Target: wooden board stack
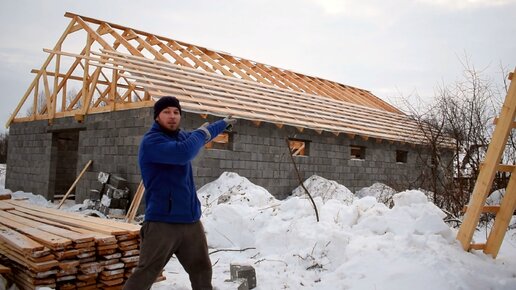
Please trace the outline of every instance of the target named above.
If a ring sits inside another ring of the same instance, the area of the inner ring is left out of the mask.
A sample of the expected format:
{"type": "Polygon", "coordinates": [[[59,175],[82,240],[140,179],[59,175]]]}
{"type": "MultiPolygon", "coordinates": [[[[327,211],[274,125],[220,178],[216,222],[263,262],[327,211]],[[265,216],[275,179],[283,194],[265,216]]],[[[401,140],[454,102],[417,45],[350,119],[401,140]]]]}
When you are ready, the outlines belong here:
{"type": "Polygon", "coordinates": [[[29,204],[22,201],[6,200],[0,202],[0,256],[6,257],[1,263],[11,268],[11,273],[7,275],[23,289],[36,289],[43,286],[59,289],[122,289],[122,285],[132,273],[138,262],[139,256],[139,234],[140,226],[116,221],[87,216],[29,204]]]}

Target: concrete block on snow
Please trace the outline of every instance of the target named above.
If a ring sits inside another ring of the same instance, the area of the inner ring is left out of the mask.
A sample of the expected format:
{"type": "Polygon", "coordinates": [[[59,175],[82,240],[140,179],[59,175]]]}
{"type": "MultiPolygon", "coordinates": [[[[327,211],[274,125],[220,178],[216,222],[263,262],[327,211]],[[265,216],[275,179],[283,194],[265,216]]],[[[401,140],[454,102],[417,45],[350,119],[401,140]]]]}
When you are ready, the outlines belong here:
{"type": "Polygon", "coordinates": [[[252,266],[248,265],[234,264],[230,264],[230,277],[231,281],[235,281],[238,279],[243,279],[247,281],[247,283],[248,289],[252,289],[256,287],[256,275],[255,270],[252,266]]]}

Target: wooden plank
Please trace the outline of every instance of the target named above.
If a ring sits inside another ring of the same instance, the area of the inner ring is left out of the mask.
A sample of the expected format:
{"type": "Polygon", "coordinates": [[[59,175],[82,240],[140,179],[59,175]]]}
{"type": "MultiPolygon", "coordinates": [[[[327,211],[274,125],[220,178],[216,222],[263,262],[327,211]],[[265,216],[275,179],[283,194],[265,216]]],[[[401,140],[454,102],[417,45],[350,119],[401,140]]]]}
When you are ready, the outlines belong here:
{"type": "Polygon", "coordinates": [[[144,39],[138,36],[138,34],[131,29],[128,29],[124,31],[128,33],[134,35],[134,39],[142,46],[148,51],[157,59],[162,61],[169,62],[167,58],[164,57],[161,53],[154,49],[154,47],[144,39]]]}
{"type": "Polygon", "coordinates": [[[133,222],[145,191],[144,184],[143,186],[143,181],[141,181],[134,196],[126,216],[125,221],[129,223],[133,222]]]}
{"type": "MultiPolygon", "coordinates": [[[[406,129],[407,125],[405,124],[400,124],[400,125],[405,131],[407,128],[406,129]]],[[[372,115],[369,113],[371,113],[369,110],[368,114],[365,115],[372,115]]],[[[382,115],[385,115],[385,112],[382,112],[382,115]]],[[[414,135],[413,133],[408,135],[410,135],[410,136],[414,135]]],[[[420,130],[415,130],[415,132],[417,132],[420,130]]],[[[406,119],[405,122],[406,123],[408,119],[406,119]]],[[[392,132],[392,128],[388,128],[391,130],[392,132]]],[[[373,118],[376,119],[378,118],[373,118]]],[[[169,65],[171,65],[170,63],[169,65]]],[[[395,113],[394,115],[396,115],[395,113]]],[[[398,123],[400,123],[399,121],[398,123]]],[[[370,127],[369,125],[368,127],[370,127]]],[[[327,101],[327,98],[326,99],[327,101]]],[[[399,117],[399,114],[398,115],[399,117]]]]}
{"type": "Polygon", "coordinates": [[[191,68],[195,68],[183,58],[176,53],[172,48],[164,43],[160,40],[156,38],[157,37],[153,35],[149,37],[149,40],[153,43],[154,43],[160,47],[160,53],[164,53],[162,52],[169,54],[178,64],[191,68]]]}
{"type": "Polygon", "coordinates": [[[5,199],[5,200],[0,201],[0,210],[12,210],[15,208],[12,205],[4,201],[9,199],[5,199]]]}
{"type": "Polygon", "coordinates": [[[516,174],[513,172],[507,186],[505,195],[501,203],[498,213],[495,218],[494,224],[488,237],[486,244],[486,248],[484,249],[484,253],[492,255],[493,259],[497,257],[499,251],[511,219],[516,208],[516,174]]]}
{"type": "Polygon", "coordinates": [[[51,225],[29,219],[7,212],[4,213],[0,212],[0,217],[4,217],[9,219],[14,220],[24,225],[32,227],[52,234],[58,236],[73,240],[73,242],[77,243],[94,242],[94,238],[93,236],[75,232],[71,231],[72,230],[65,229],[51,225]]]}
{"type": "MultiPolygon", "coordinates": [[[[297,99],[293,101],[305,102],[313,99],[316,105],[329,105],[325,108],[331,108],[344,104],[341,102],[336,102],[326,97],[304,94],[299,94],[288,91],[278,91],[278,88],[273,86],[265,86],[260,84],[258,87],[268,87],[270,90],[275,91],[275,98],[279,94],[280,96],[285,95],[290,95],[297,99]],[[299,95],[303,96],[307,96],[306,101],[304,98],[298,99],[299,95]]],[[[239,79],[223,77],[217,74],[200,72],[199,70],[191,70],[180,67],[177,69],[184,73],[192,73],[198,75],[202,75],[206,77],[210,77],[216,80],[217,84],[229,82],[240,87],[245,86],[250,86],[256,88],[257,86],[256,82],[251,82],[239,79]]],[[[338,109],[345,109],[349,106],[353,107],[352,111],[360,111],[365,110],[367,115],[377,111],[385,116],[397,118],[406,116],[404,114],[388,112],[372,108],[366,106],[362,106],[350,103],[346,103],[345,106],[338,109]]],[[[145,59],[143,60],[148,63],[156,64],[170,68],[176,66],[169,64],[162,64],[158,61],[145,59]]],[[[118,52],[108,52],[113,55],[123,55],[127,58],[134,60],[139,58],[122,54],[118,52]]],[[[389,117],[385,119],[389,122],[389,117]]],[[[397,122],[393,122],[394,125],[397,122]]],[[[98,55],[100,54],[94,53],[98,55]]]]}
{"type": "MultiPolygon", "coordinates": [[[[166,41],[174,43],[174,49],[180,50],[184,53],[189,53],[184,56],[189,58],[193,61],[197,61],[197,58],[191,54],[187,47],[193,52],[205,54],[215,53],[213,51],[205,48],[174,40],[166,37],[158,36],[145,32],[137,30],[133,30],[136,34],[145,36],[149,38],[149,39],[154,38],[158,39],[160,41],[166,41]]],[[[80,16],[83,20],[94,23],[102,25],[107,23],[107,22],[91,18],[80,16]]],[[[380,106],[381,108],[385,107],[385,109],[391,110],[399,113],[400,111],[384,102],[379,103],[383,106],[380,106]]],[[[325,85],[329,87],[338,88],[343,85],[334,82],[328,81],[329,85],[325,85]]],[[[127,30],[128,28],[120,25],[109,23],[112,27],[118,29],[123,30],[127,30]]],[[[364,98],[370,98],[372,103],[377,103],[380,101],[376,98],[372,98],[370,97],[373,95],[369,94],[365,94],[364,98]]],[[[223,53],[216,53],[219,55],[216,57],[222,57],[226,59],[231,56],[223,53]]],[[[79,15],[67,13],[66,17],[76,17],[79,15]]],[[[207,69],[202,65],[196,62],[196,64],[204,69],[207,69]]],[[[246,61],[248,60],[241,59],[240,62],[246,61]]],[[[297,75],[302,75],[297,73],[291,72],[297,75]]]]}
{"type": "Polygon", "coordinates": [[[34,262],[26,258],[21,254],[14,251],[9,248],[4,246],[5,245],[0,244],[0,252],[8,258],[22,265],[24,265],[33,270],[37,272],[47,271],[58,266],[59,264],[57,260],[53,260],[41,262],[34,262]]]}
{"type": "MultiPolygon", "coordinates": [[[[11,199],[11,197],[12,197],[10,193],[6,193],[4,194],[0,194],[0,200],[4,200],[11,199]]],[[[0,210],[2,210],[1,207],[0,210]]]]}
{"type": "Polygon", "coordinates": [[[42,207],[34,205],[21,201],[15,201],[11,200],[6,202],[8,202],[15,206],[17,210],[21,210],[18,207],[24,208],[38,213],[45,214],[52,217],[58,217],[59,222],[61,220],[73,225],[79,225],[84,228],[88,229],[93,227],[93,231],[97,227],[103,229],[109,229],[111,235],[135,234],[139,234],[140,226],[116,221],[94,217],[81,215],[76,213],[65,212],[55,209],[42,207]]]}
{"type": "MultiPolygon", "coordinates": [[[[227,54],[218,52],[201,47],[185,43],[175,41],[171,39],[160,37],[147,33],[121,26],[116,25],[117,29],[130,32],[130,39],[136,39],[140,42],[141,46],[145,47],[159,59],[162,53],[155,51],[152,47],[157,40],[160,44],[163,39],[173,44],[173,48],[183,52],[181,56],[185,55],[198,66],[210,72],[210,68],[203,64],[192,52],[198,54],[202,59],[223,72],[228,77],[236,79],[235,74],[239,74],[244,78],[254,73],[257,80],[260,79],[254,69],[247,67],[244,59],[237,59],[227,54]],[[227,74],[224,67],[229,67],[233,73],[227,74]],[[146,40],[142,39],[141,35],[146,36],[146,40]]],[[[90,38],[96,41],[106,49],[113,50],[113,46],[103,40],[102,35],[113,29],[109,29],[109,23],[73,14],[67,14],[67,17],[71,17],[78,22],[69,29],[69,32],[83,29],[87,32],[90,38]],[[95,31],[89,27],[87,21],[92,21],[99,24],[99,30],[95,31]]],[[[277,78],[287,82],[289,81],[297,83],[297,86],[304,86],[306,88],[315,86],[311,82],[302,78],[303,75],[286,70],[268,66],[281,72],[277,78]]],[[[358,100],[367,99],[369,105],[376,106],[383,110],[388,110],[392,109],[389,105],[375,97],[367,91],[351,88],[358,100]]],[[[323,82],[326,87],[341,93],[342,88],[348,89],[349,87],[337,83],[315,78],[309,78],[309,80],[323,82]]],[[[55,112],[50,112],[48,118],[52,119],[55,112]]],[[[81,96],[86,98],[86,91],[81,96]]],[[[261,64],[255,63],[254,67],[261,64]]],[[[138,55],[135,51],[130,52],[138,55]]],[[[183,58],[183,63],[187,63],[183,58]]],[[[256,82],[252,79],[248,81],[256,82]]],[[[396,109],[393,110],[399,113],[396,109]]]]}
{"type": "Polygon", "coordinates": [[[65,216],[54,215],[54,214],[48,212],[32,210],[25,208],[19,208],[15,208],[20,211],[52,221],[62,223],[62,224],[77,227],[84,228],[91,231],[96,231],[102,233],[111,235],[118,234],[123,234],[129,231],[125,230],[114,228],[116,229],[103,225],[91,223],[85,220],[85,217],[83,217],[84,220],[76,219],[69,219],[65,216]]]}
{"type": "Polygon", "coordinates": [[[168,40],[166,44],[168,46],[176,50],[181,51],[181,56],[185,56],[193,62],[194,62],[196,66],[201,68],[205,70],[206,72],[210,72],[215,73],[215,69],[212,68],[206,64],[201,60],[198,58],[191,52],[187,49],[183,47],[176,41],[172,40],[168,40]]]}
{"type": "Polygon", "coordinates": [[[41,244],[12,229],[8,228],[4,226],[0,225],[0,240],[2,244],[5,244],[19,252],[29,255],[34,252],[43,250],[44,246],[41,244]]]}
{"type": "MultiPolygon", "coordinates": [[[[485,205],[482,209],[482,213],[488,213],[497,214],[500,208],[500,206],[498,205],[485,205]]],[[[463,208],[462,212],[466,212],[468,210],[468,206],[466,204],[463,208]]]]}
{"type": "Polygon", "coordinates": [[[469,246],[469,250],[483,250],[485,248],[486,244],[480,243],[478,244],[472,244],[469,246]]]}
{"type": "MultiPolygon", "coordinates": [[[[496,124],[498,123],[499,119],[497,116],[493,121],[493,124],[497,125],[496,124]]],[[[513,129],[516,128],[516,121],[514,121],[511,126],[513,129]]]]}
{"type": "MultiPolygon", "coordinates": [[[[497,171],[500,172],[508,172],[510,173],[516,170],[516,165],[513,165],[499,164],[496,168],[497,171]]],[[[480,169],[481,171],[484,166],[484,162],[481,162],[480,165],[480,169]]]]}
{"type": "Polygon", "coordinates": [[[76,249],[72,249],[72,250],[59,251],[54,253],[55,256],[57,260],[63,260],[72,258],[76,258],[80,253],[80,251],[76,249]]]}
{"type": "Polygon", "coordinates": [[[0,265],[0,274],[6,274],[11,273],[11,269],[10,268],[5,266],[1,264],[0,265]]]}
{"type": "Polygon", "coordinates": [[[78,182],[83,175],[92,163],[92,160],[89,160],[73,183],[69,189],[63,197],[57,208],[58,209],[60,208],[68,196],[75,187],[78,182]]]}
{"type": "Polygon", "coordinates": [[[326,131],[330,131],[351,132],[356,134],[389,140],[401,141],[421,143],[423,139],[414,139],[413,136],[407,136],[403,139],[400,139],[398,134],[393,134],[389,131],[381,132],[370,130],[365,127],[359,128],[352,124],[340,125],[332,125],[327,122],[321,124],[314,122],[314,118],[303,116],[303,120],[299,118],[302,116],[295,117],[284,111],[276,111],[272,115],[270,110],[254,108],[252,111],[256,113],[249,113],[245,111],[238,105],[238,101],[230,102],[226,99],[224,103],[220,103],[220,98],[215,97],[201,93],[197,93],[187,92],[190,94],[212,99],[203,101],[204,106],[197,103],[190,103],[185,99],[180,95],[185,93],[184,89],[178,89],[162,86],[150,86],[144,83],[136,82],[137,85],[147,86],[147,90],[152,94],[157,95],[178,94],[184,108],[204,108],[213,115],[219,113],[222,115],[232,115],[236,117],[249,118],[259,121],[264,121],[270,123],[281,123],[295,127],[302,127],[312,129],[320,129],[326,131]],[[218,108],[221,104],[225,108],[218,108]]]}
{"type": "MultiPolygon", "coordinates": [[[[63,225],[62,223],[48,220],[44,220],[46,224],[57,226],[76,232],[84,234],[88,236],[92,236],[97,244],[113,244],[117,242],[117,238],[113,235],[101,233],[89,230],[68,225],[63,225]]],[[[20,208],[9,212],[13,214],[31,219],[41,219],[41,217],[31,215],[27,213],[20,211],[24,208],[20,208]]]]}
{"type": "Polygon", "coordinates": [[[513,80],[509,87],[508,93],[500,112],[500,120],[495,128],[486,154],[484,167],[479,174],[472,195],[469,205],[470,207],[466,213],[462,224],[458,231],[457,238],[461,243],[464,250],[468,250],[475,230],[480,218],[480,214],[483,206],[489,193],[499,161],[507,143],[508,137],[512,128],[512,124],[516,114],[516,85],[513,80]]]}
{"type": "Polygon", "coordinates": [[[0,211],[0,217],[1,215],[0,223],[7,227],[15,229],[20,232],[25,234],[34,240],[52,249],[56,250],[63,249],[64,247],[72,244],[72,240],[65,238],[31,227],[19,222],[18,218],[10,218],[14,215],[8,215],[6,212],[0,211]]]}
{"type": "MultiPolygon", "coordinates": [[[[407,128],[407,124],[401,124],[401,122],[392,122],[387,118],[386,122],[376,121],[377,118],[371,118],[370,122],[374,124],[377,122],[378,125],[384,125],[389,122],[390,129],[395,128],[399,128],[400,132],[406,132],[407,128]]],[[[326,97],[325,100],[330,103],[327,107],[335,109],[335,102],[331,103],[326,97]]],[[[335,113],[338,113],[338,115],[350,115],[340,111],[338,111],[333,114],[329,114],[330,117],[335,116],[335,113]]],[[[277,106],[278,96],[274,95],[270,97],[272,101],[276,102],[277,106]]],[[[296,107],[299,107],[303,100],[293,100],[293,102],[296,102],[296,107]]],[[[321,104],[312,104],[306,108],[310,108],[313,112],[312,106],[316,105],[321,108],[321,104]]],[[[371,112],[367,112],[369,113],[364,113],[363,117],[370,118],[371,112]]],[[[419,129],[418,127],[414,125],[414,129],[416,129],[416,133],[418,133],[419,129]]],[[[256,96],[252,100],[260,99],[261,100],[264,96],[256,98],[256,96]]],[[[380,116],[381,118],[385,118],[385,111],[380,116]]],[[[161,67],[159,70],[155,69],[156,72],[163,72],[161,67]]],[[[350,114],[356,114],[355,111],[357,110],[351,110],[350,114]]],[[[217,83],[213,83],[213,86],[221,86],[217,83]]],[[[232,87],[230,87],[226,90],[236,90],[232,87]]],[[[292,105],[288,105],[287,108],[292,108],[292,105]]],[[[408,118],[407,120],[406,116],[404,122],[407,123],[408,118]]],[[[177,75],[174,75],[174,78],[177,79],[177,75]]],[[[240,90],[236,91],[241,94],[240,90]]],[[[215,87],[211,89],[217,89],[215,87]]],[[[275,105],[271,104],[271,107],[275,105]]],[[[349,111],[349,108],[345,109],[349,111]]],[[[200,72],[195,72],[198,74],[200,72]]],[[[198,81],[197,79],[194,83],[198,81]]],[[[240,95],[239,99],[242,97],[240,95]]]]}
{"type": "Polygon", "coordinates": [[[110,29],[109,32],[115,39],[118,43],[122,44],[126,49],[134,55],[143,57],[143,54],[138,50],[122,35],[121,35],[116,31],[107,23],[103,23],[103,25],[104,25],[110,29]]]}
{"type": "Polygon", "coordinates": [[[225,59],[234,64],[237,68],[242,70],[246,72],[249,75],[253,77],[259,82],[267,84],[272,84],[268,80],[264,78],[259,74],[238,59],[230,55],[222,54],[221,53],[221,57],[225,58],[225,59]]]}

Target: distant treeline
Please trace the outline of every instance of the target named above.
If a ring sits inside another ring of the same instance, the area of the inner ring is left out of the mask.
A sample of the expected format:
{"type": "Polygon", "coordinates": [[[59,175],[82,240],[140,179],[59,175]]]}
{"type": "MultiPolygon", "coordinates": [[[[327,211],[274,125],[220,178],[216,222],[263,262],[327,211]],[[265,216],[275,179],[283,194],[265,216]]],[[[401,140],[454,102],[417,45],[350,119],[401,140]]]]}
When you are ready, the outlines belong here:
{"type": "Polygon", "coordinates": [[[8,140],[8,133],[0,133],[0,163],[4,163],[5,164],[7,160],[7,156],[8,140]]]}

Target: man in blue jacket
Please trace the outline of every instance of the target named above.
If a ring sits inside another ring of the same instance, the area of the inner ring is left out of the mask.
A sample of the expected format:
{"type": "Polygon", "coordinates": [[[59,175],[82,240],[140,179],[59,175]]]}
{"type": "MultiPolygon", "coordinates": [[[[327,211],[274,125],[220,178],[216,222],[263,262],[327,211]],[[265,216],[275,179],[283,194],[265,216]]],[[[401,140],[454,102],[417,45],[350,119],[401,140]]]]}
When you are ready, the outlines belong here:
{"type": "Polygon", "coordinates": [[[189,275],[192,289],[211,289],[212,270],[205,233],[200,219],[201,213],[201,208],[194,184],[191,162],[207,142],[219,135],[227,127],[236,123],[236,119],[229,117],[210,124],[205,124],[196,130],[188,132],[179,129],[181,118],[181,105],[176,97],[162,97],[154,104],[154,123],[150,129],[144,136],[139,149],[139,163],[145,189],[145,220],[140,232],[141,236],[140,256],[138,266],[125,285],[124,290],[142,290],[149,289],[174,253],[178,260],[189,275]]]}

